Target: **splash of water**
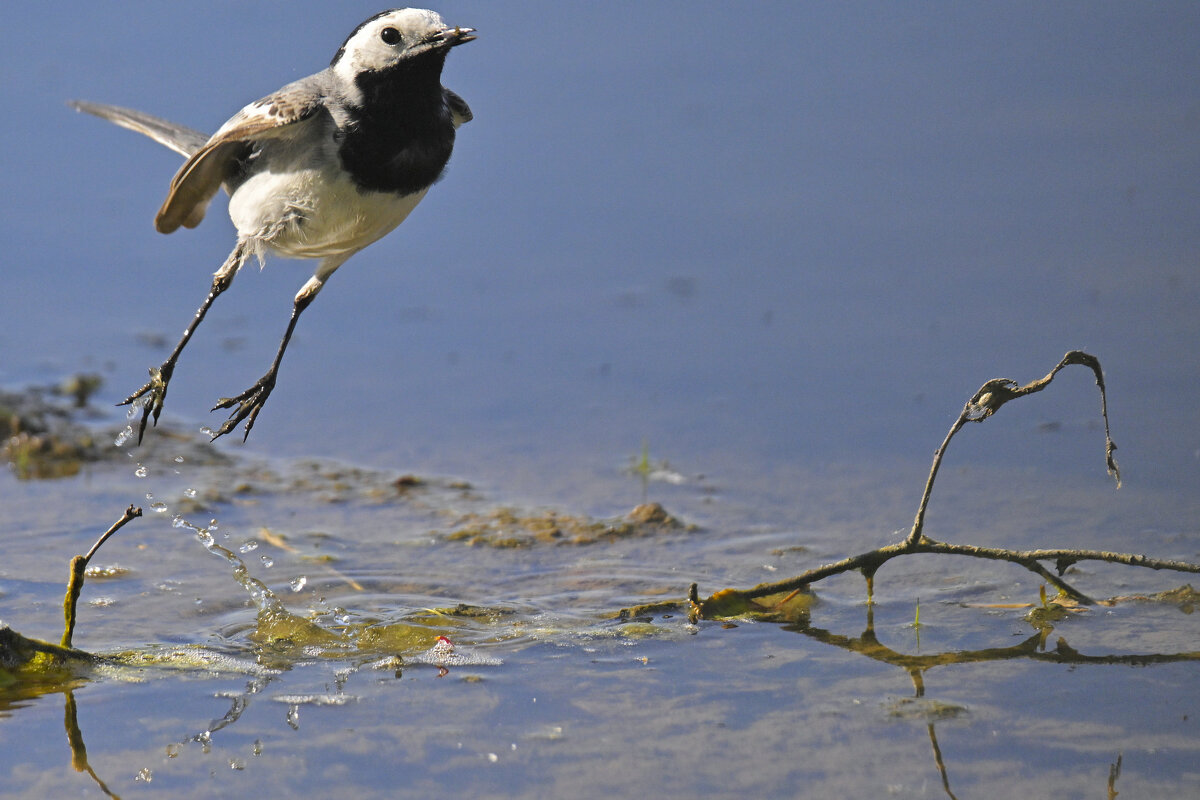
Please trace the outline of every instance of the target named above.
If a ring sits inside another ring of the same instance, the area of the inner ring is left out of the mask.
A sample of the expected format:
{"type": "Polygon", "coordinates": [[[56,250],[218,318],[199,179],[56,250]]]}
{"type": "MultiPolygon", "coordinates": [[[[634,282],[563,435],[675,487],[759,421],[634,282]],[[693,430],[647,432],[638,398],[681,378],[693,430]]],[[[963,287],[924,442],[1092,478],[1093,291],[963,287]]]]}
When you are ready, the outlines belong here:
{"type": "Polygon", "coordinates": [[[114,441],[114,446],[121,448],[133,437],[133,429],[131,425],[127,425],[116,437],[114,441]]]}
{"type": "Polygon", "coordinates": [[[247,592],[261,614],[285,615],[287,612],[280,600],[266,585],[251,575],[244,561],[234,552],[218,543],[213,534],[217,527],[216,520],[212,521],[209,526],[203,527],[191,522],[179,515],[173,518],[173,527],[191,530],[207,551],[228,563],[232,568],[233,577],[247,592]]]}
{"type": "Polygon", "coordinates": [[[114,441],[114,446],[118,448],[123,448],[134,436],[132,421],[145,403],[145,398],[139,398],[129,405],[126,412],[126,419],[130,422],[123,430],[119,432],[114,441]]]}

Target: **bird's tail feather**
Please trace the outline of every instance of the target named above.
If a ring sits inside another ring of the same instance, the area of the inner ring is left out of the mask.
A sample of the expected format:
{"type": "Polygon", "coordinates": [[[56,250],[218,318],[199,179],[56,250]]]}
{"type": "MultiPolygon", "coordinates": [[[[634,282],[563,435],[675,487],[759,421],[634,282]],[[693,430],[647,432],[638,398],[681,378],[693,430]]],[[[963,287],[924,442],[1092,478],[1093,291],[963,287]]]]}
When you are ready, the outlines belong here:
{"type": "Polygon", "coordinates": [[[186,157],[190,157],[208,141],[209,136],[199,131],[135,110],[116,106],[80,101],[71,101],[67,104],[78,111],[85,112],[110,121],[120,126],[143,134],[176,152],[186,157]]]}

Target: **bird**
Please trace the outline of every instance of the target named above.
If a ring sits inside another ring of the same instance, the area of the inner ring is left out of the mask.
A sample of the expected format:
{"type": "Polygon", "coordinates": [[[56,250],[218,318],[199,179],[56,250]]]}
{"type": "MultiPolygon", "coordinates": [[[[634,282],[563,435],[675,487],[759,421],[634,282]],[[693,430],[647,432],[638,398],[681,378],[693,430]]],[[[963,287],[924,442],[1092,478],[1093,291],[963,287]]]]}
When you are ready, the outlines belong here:
{"type": "Polygon", "coordinates": [[[243,265],[272,255],[317,261],[313,274],[294,296],[290,319],[271,365],[259,380],[238,395],[220,398],[212,410],[229,409],[228,419],[210,436],[213,441],[245,422],[244,442],[277,381],[279,367],[298,320],[334,272],[353,255],[398,227],[445,172],[459,127],[474,118],[464,99],[440,83],[449,50],[476,38],[474,28],[447,26],[434,11],[407,8],[386,10],[365,20],[349,34],[325,70],[290,83],[241,109],[211,135],[136,110],[85,101],[71,101],[72,107],[145,135],[185,157],[156,216],[155,227],[161,234],[199,225],[210,203],[222,186],[229,195],[228,212],[238,235],[234,249],[213,276],[210,290],[164,363],[150,369],[150,380],[116,405],[141,405],[137,442],[141,444],[149,418],[157,425],[177,361],[216,298],[226,291],[243,265]]]}

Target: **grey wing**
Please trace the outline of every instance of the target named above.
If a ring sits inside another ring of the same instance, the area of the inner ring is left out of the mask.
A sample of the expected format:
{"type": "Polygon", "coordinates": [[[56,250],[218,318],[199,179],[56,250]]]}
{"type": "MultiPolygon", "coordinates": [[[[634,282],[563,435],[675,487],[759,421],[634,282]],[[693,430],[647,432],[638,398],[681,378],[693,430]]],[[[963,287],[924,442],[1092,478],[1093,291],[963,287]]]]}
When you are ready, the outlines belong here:
{"type": "Polygon", "coordinates": [[[147,136],[185,157],[189,157],[201,149],[208,140],[208,135],[194,129],[165,120],[136,110],[110,105],[93,103],[85,101],[71,101],[67,104],[78,111],[88,113],[147,136]]]}
{"type": "Polygon", "coordinates": [[[294,135],[294,127],[314,118],[323,111],[321,86],[313,81],[314,76],[291,84],[271,95],[248,105],[232,117],[193,153],[173,178],[166,198],[156,217],[156,229],[163,233],[170,233],[182,226],[192,228],[202,221],[210,201],[231,174],[239,160],[247,154],[255,141],[294,135]]]}
{"type": "Polygon", "coordinates": [[[443,94],[444,100],[451,111],[454,127],[457,128],[473,119],[473,113],[465,100],[454,92],[444,87],[443,88],[443,94]]]}

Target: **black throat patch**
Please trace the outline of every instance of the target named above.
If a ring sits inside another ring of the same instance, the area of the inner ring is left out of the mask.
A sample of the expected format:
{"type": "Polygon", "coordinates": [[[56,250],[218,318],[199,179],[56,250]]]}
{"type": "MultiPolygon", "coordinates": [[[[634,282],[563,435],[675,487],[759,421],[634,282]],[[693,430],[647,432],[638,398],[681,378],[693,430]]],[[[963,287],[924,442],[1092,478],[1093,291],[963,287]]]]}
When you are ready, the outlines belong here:
{"type": "Polygon", "coordinates": [[[404,61],[385,70],[363,73],[355,78],[363,99],[361,106],[348,108],[349,121],[344,130],[339,155],[343,166],[361,189],[407,195],[426,189],[440,177],[451,155],[455,134],[450,112],[445,103],[440,77],[447,50],[438,49],[404,61]]]}

